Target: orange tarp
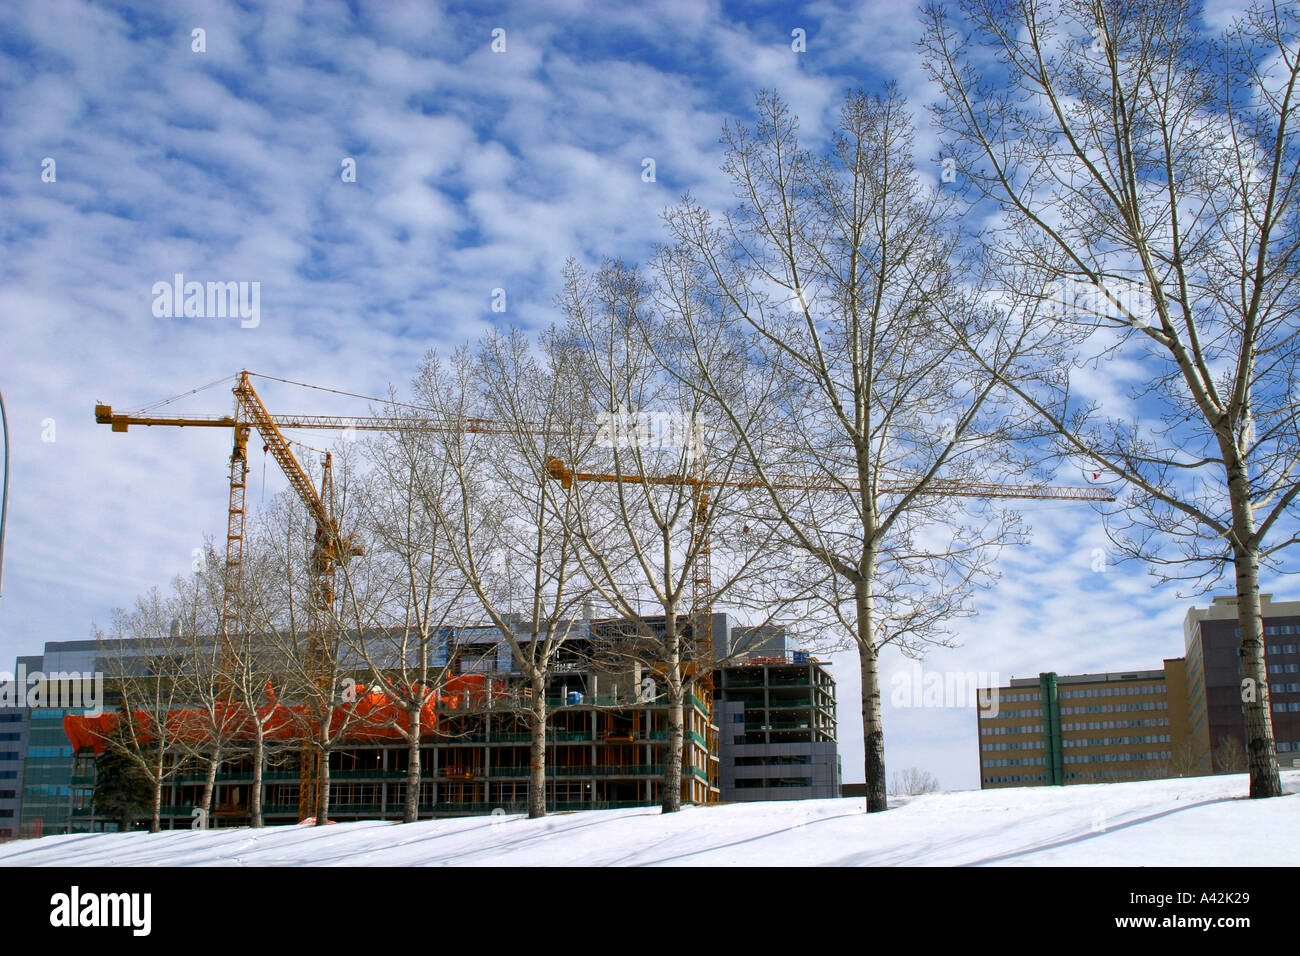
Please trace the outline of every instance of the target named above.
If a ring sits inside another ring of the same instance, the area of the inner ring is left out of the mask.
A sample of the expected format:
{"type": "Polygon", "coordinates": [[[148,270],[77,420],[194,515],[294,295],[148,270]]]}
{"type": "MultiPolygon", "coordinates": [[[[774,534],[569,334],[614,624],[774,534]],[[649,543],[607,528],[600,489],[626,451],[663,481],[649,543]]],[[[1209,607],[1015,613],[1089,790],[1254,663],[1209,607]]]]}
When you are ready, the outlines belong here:
{"type": "MultiPolygon", "coordinates": [[[[385,693],[357,685],[355,700],[335,707],[330,718],[331,733],[336,734],[346,726],[345,739],[361,741],[400,739],[411,723],[406,712],[385,693]]],[[[200,742],[211,737],[215,726],[230,737],[252,737],[255,725],[247,709],[240,706],[221,706],[211,714],[204,710],[184,709],[169,711],[166,717],[166,737],[173,741],[200,742]]],[[[436,693],[436,701],[445,709],[463,709],[484,704],[503,695],[503,681],[482,675],[462,675],[451,679],[436,693]]],[[[315,735],[316,721],[303,705],[284,705],[275,701],[257,711],[267,739],[290,740],[315,735]]],[[[62,724],[75,752],[87,749],[100,754],[105,748],[105,739],[114,729],[122,717],[116,712],[96,716],[66,715],[62,724]]],[[[437,727],[435,696],[430,695],[421,712],[421,727],[432,733],[437,727]]],[[[150,714],[137,710],[134,714],[140,742],[153,740],[150,714]]]]}

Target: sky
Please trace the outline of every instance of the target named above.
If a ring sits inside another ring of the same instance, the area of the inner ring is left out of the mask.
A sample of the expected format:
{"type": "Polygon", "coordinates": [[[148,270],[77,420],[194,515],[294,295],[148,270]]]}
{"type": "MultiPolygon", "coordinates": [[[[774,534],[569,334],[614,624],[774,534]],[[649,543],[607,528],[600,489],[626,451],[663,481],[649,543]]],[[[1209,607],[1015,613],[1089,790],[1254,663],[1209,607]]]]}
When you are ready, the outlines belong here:
{"type": "MultiPolygon", "coordinates": [[[[642,261],[662,234],[660,214],[687,190],[712,207],[728,202],[718,138],[725,119],[749,120],[756,91],[778,89],[814,142],[830,128],[845,90],[894,83],[917,111],[932,98],[913,48],[921,30],[914,12],[894,1],[736,4],[711,2],[456,4],[413,3],[123,4],[49,0],[0,6],[0,378],[8,413],[12,464],[0,627],[0,668],[52,641],[83,639],[139,594],[190,570],[195,550],[224,529],[229,435],[221,430],[134,429],[123,436],[93,422],[96,402],[131,409],[250,370],[368,396],[404,390],[428,349],[448,350],[504,322],[539,330],[558,318],[553,302],[567,257],[592,266],[608,255],[642,261]],[[258,283],[257,311],[241,316],[185,316],[159,300],[178,274],[188,281],[258,283]]],[[[1151,668],[1183,651],[1181,621],[1192,602],[1154,584],[1143,570],[1096,560],[1106,543],[1099,515],[1085,504],[1034,501],[1021,510],[1034,530],[1032,545],[1004,556],[999,585],[977,597],[978,617],[956,623],[960,648],[931,652],[925,670],[988,675],[987,684],[1025,676],[1151,668]]],[[[886,764],[930,771],[946,789],[979,786],[973,706],[897,707],[892,677],[912,664],[886,651],[886,764]]],[[[856,658],[834,654],[845,781],[863,780],[856,658]]],[[[364,414],[365,402],[270,383],[257,386],[277,413],[364,414]]],[[[252,450],[249,501],[255,506],[285,486],[258,446],[252,450]]],[[[171,405],[173,411],[228,413],[228,382],[171,405]]],[[[937,142],[920,115],[917,161],[938,171],[937,142]]]]}

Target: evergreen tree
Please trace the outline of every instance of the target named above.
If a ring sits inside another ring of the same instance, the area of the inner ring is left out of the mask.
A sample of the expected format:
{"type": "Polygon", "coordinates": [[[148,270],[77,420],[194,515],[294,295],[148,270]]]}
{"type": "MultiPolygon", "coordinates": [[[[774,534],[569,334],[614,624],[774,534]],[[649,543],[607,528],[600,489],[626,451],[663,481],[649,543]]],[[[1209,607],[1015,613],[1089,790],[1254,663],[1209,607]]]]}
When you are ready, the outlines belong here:
{"type": "Polygon", "coordinates": [[[97,759],[93,803],[96,813],[113,816],[118,820],[120,832],[129,832],[135,819],[148,816],[150,812],[152,793],[151,785],[135,761],[124,751],[120,731],[115,730],[103,754],[97,759]]]}

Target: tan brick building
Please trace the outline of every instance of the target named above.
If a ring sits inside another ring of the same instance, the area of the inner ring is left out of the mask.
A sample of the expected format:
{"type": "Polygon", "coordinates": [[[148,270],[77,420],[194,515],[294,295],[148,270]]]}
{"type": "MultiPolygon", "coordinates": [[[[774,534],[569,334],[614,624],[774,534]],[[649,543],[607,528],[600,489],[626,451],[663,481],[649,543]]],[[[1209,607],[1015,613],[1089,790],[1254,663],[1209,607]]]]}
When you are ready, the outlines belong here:
{"type": "Polygon", "coordinates": [[[982,787],[1072,784],[1142,779],[1178,775],[1180,768],[1190,769],[1193,757],[1188,748],[1185,660],[1167,659],[1162,670],[1060,676],[1052,672],[1034,678],[1014,679],[1004,687],[981,689],[978,717],[982,787]]]}

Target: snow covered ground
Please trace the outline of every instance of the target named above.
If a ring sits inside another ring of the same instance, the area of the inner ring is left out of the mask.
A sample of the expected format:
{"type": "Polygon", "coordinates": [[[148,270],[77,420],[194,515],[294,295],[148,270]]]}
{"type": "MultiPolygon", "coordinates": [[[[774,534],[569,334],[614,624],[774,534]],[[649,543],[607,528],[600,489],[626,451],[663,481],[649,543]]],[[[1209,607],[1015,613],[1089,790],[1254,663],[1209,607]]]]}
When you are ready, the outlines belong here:
{"type": "Polygon", "coordinates": [[[60,836],[0,845],[0,866],[293,865],[701,865],[724,866],[799,865],[944,865],[1293,866],[1300,858],[1300,770],[1282,773],[1287,798],[1248,801],[1246,776],[1240,775],[1102,785],[951,792],[897,799],[889,813],[865,815],[862,800],[850,799],[692,807],[665,818],[655,808],[561,813],[535,822],[515,815],[420,822],[414,825],[368,822],[309,827],[60,836]]]}

